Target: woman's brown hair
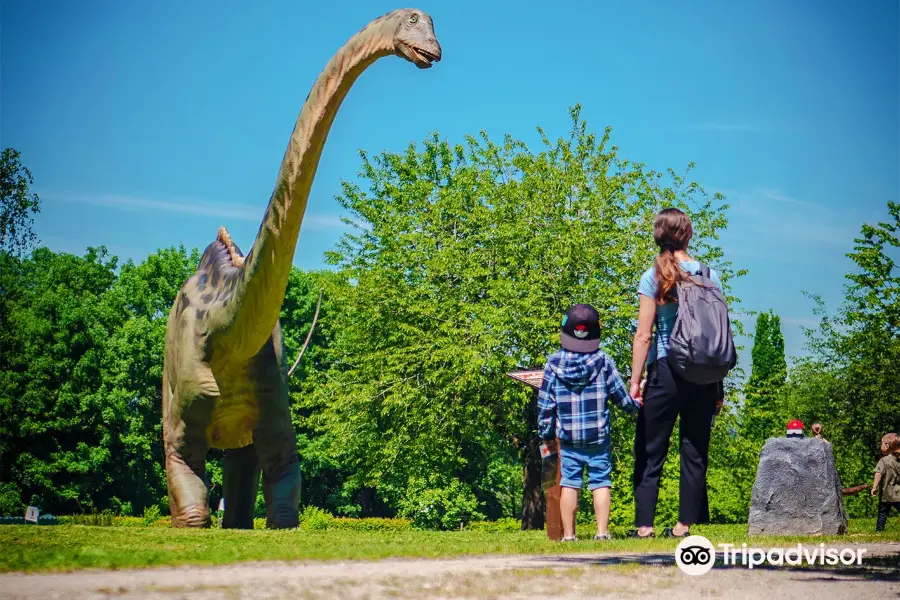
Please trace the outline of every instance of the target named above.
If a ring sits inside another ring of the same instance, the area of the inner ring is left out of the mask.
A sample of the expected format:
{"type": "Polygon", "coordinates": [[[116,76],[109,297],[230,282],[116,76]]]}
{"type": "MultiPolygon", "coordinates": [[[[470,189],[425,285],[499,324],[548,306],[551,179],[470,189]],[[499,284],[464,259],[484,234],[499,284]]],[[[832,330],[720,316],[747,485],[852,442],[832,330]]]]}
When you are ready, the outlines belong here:
{"type": "Polygon", "coordinates": [[[676,250],[686,250],[693,233],[690,219],[685,213],[676,208],[667,208],[657,214],[654,224],[654,239],[660,250],[655,260],[655,271],[657,287],[655,298],[658,304],[677,301],[675,294],[677,283],[690,280],[689,275],[681,269],[680,265],[674,254],[676,250]]]}

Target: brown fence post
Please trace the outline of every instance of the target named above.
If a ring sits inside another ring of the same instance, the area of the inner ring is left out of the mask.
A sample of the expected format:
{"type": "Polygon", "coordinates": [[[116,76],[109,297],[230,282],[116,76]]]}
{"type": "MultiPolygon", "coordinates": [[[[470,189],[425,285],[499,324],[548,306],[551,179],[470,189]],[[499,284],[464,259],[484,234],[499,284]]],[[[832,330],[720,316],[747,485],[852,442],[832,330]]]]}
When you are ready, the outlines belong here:
{"type": "MultiPolygon", "coordinates": [[[[561,540],[563,536],[563,529],[561,519],[560,503],[561,489],[560,485],[561,477],[560,453],[557,451],[556,458],[557,462],[556,475],[556,482],[554,486],[548,488],[545,492],[544,512],[545,516],[545,528],[548,538],[552,540],[561,540]]],[[[508,373],[508,376],[529,386],[537,392],[540,388],[543,380],[543,370],[531,370],[529,371],[519,371],[508,373]]]]}

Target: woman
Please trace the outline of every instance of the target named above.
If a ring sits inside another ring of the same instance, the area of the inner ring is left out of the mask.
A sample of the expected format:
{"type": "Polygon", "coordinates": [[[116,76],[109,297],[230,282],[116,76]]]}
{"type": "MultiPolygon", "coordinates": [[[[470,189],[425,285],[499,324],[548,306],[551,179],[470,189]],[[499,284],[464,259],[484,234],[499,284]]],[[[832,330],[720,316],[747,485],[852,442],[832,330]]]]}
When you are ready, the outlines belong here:
{"type": "MultiPolygon", "coordinates": [[[[691,524],[709,521],[706,491],[706,476],[710,435],[713,417],[720,409],[723,399],[723,384],[696,385],[678,377],[670,368],[666,358],[668,341],[678,311],[677,284],[690,281],[690,275],[698,273],[701,265],[686,253],[692,236],[692,225],[687,215],[675,208],[668,208],[657,214],[654,225],[654,238],[660,249],[653,266],[642,274],[639,286],[639,321],[633,344],[633,357],[630,393],[633,398],[643,398],[643,407],[639,412],[635,442],[635,524],[638,529],[631,534],[640,537],[654,536],[653,526],[659,489],[659,481],[676,418],[680,415],[680,439],[681,461],[679,517],[674,527],[665,529],[665,536],[688,536],[691,524]],[[646,364],[647,376],[642,390],[642,375],[646,364]]],[[[710,279],[721,289],[719,275],[710,268],[710,279]]]]}

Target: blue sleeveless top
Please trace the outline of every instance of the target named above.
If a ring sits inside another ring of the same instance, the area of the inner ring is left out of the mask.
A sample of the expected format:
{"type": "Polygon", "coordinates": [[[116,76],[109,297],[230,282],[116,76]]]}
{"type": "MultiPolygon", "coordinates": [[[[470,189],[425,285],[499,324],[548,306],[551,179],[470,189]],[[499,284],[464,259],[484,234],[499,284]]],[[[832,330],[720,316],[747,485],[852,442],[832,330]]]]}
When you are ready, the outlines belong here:
{"type": "MultiPolygon", "coordinates": [[[[657,305],[655,323],[655,329],[647,360],[647,365],[667,356],[667,348],[670,334],[677,316],[678,304],[670,302],[662,305],[657,305]]],[[[656,291],[655,266],[652,266],[642,274],[638,288],[638,293],[654,299],[656,291]]],[[[699,274],[700,266],[699,261],[680,261],[681,268],[691,274],[699,274]]],[[[721,291],[722,287],[718,273],[710,267],[710,279],[721,291]]]]}

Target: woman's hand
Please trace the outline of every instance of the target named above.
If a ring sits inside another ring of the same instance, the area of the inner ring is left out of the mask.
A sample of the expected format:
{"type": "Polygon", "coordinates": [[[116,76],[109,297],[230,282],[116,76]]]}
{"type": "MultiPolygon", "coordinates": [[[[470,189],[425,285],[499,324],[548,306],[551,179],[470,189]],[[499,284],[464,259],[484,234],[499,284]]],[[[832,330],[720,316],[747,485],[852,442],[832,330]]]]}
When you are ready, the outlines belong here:
{"type": "Polygon", "coordinates": [[[643,387],[644,381],[637,383],[633,381],[630,384],[630,396],[642,406],[643,406],[643,387]]]}

